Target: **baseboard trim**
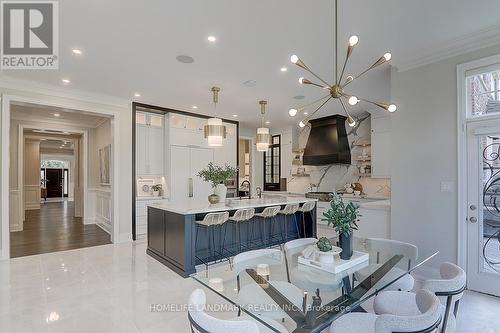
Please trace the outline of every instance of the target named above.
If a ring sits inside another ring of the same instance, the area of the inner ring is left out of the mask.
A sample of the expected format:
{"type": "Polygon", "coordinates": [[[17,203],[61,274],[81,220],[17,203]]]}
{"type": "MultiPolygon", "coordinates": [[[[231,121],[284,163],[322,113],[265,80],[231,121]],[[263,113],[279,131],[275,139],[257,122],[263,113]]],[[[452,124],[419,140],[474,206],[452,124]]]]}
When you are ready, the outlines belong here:
{"type": "Polygon", "coordinates": [[[111,226],[108,225],[99,221],[98,222],[97,220],[96,225],[99,227],[104,231],[110,235],[111,235],[111,226]]]}
{"type": "Polygon", "coordinates": [[[23,229],[21,225],[17,224],[15,225],[10,225],[9,231],[12,232],[16,232],[23,231],[23,229]]]}
{"type": "Polygon", "coordinates": [[[96,218],[94,217],[89,217],[91,218],[86,218],[84,219],[84,223],[85,225],[96,224],[96,218]]]}

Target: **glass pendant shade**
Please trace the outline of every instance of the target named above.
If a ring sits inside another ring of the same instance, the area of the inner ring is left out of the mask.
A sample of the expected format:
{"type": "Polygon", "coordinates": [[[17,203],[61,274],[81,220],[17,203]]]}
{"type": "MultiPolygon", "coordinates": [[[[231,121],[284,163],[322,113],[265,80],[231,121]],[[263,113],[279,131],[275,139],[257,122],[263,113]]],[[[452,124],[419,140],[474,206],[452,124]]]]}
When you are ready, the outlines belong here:
{"type": "Polygon", "coordinates": [[[206,125],[204,127],[204,136],[208,142],[208,146],[215,147],[219,147],[223,145],[223,140],[226,136],[226,128],[223,124],[221,118],[209,118],[206,125]]]}
{"type": "Polygon", "coordinates": [[[265,152],[268,148],[271,143],[271,137],[269,128],[266,128],[262,127],[257,129],[256,147],[257,151],[261,152],[265,152]]]}

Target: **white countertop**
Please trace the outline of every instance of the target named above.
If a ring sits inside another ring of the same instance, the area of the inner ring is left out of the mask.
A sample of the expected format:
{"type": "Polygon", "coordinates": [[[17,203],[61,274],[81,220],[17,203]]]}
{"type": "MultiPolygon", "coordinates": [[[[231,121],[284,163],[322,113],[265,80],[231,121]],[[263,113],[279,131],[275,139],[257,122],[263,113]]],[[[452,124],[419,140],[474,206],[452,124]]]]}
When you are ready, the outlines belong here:
{"type": "Polygon", "coordinates": [[[188,199],[181,202],[153,203],[148,205],[159,209],[184,215],[225,211],[247,208],[251,208],[264,207],[278,205],[284,205],[292,203],[302,203],[310,201],[317,201],[316,199],[294,196],[273,196],[268,197],[247,199],[227,199],[225,203],[211,204],[207,201],[199,202],[201,201],[192,201],[188,199]]]}

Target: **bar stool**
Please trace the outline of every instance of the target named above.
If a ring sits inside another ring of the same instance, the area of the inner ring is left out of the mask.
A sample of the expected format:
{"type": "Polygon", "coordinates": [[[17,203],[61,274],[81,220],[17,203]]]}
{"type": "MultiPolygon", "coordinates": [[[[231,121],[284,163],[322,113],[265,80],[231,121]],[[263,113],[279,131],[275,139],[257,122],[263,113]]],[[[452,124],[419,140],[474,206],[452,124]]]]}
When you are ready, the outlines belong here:
{"type": "Polygon", "coordinates": [[[299,205],[300,204],[297,203],[293,204],[288,204],[281,210],[277,213],[284,216],[284,241],[287,242],[290,235],[288,233],[288,223],[287,219],[289,216],[293,216],[298,234],[300,239],[300,230],[297,219],[295,214],[298,210],[299,209],[299,205]]]}
{"type": "Polygon", "coordinates": [[[206,267],[206,273],[208,278],[208,274],[209,260],[214,259],[211,261],[216,261],[216,253],[220,256],[222,256],[222,252],[225,247],[225,236],[226,226],[224,226],[224,235],[222,238],[222,227],[229,218],[229,212],[225,211],[225,212],[212,213],[208,213],[202,220],[196,220],[195,247],[195,258],[201,261],[206,267]],[[200,258],[197,254],[198,240],[198,231],[202,228],[207,231],[208,245],[208,256],[204,258],[200,258]],[[219,234],[219,249],[215,251],[215,232],[218,226],[219,234]]]}
{"type": "Polygon", "coordinates": [[[297,211],[302,213],[302,222],[303,234],[303,238],[308,237],[306,234],[305,217],[305,213],[311,213],[311,211],[315,208],[316,204],[316,202],[314,201],[307,201],[309,202],[305,202],[297,211]]]}
{"type": "MultiPolygon", "coordinates": [[[[264,245],[267,247],[271,245],[271,238],[273,237],[272,233],[273,233],[275,217],[281,209],[281,206],[270,206],[272,207],[267,207],[260,213],[256,213],[255,216],[260,217],[262,218],[261,229],[261,235],[262,245],[264,245]],[[265,242],[265,236],[266,222],[267,218],[271,220],[270,236],[267,242],[265,242]]],[[[252,240],[253,238],[253,226],[252,228],[252,240]]]]}
{"type": "MultiPolygon", "coordinates": [[[[255,209],[253,208],[246,208],[244,209],[240,209],[235,212],[233,216],[229,217],[229,221],[235,224],[236,227],[237,237],[238,254],[242,252],[242,247],[240,225],[250,220],[254,217],[255,213],[255,209]]],[[[246,248],[248,248],[248,234],[247,237],[246,248]]]]}

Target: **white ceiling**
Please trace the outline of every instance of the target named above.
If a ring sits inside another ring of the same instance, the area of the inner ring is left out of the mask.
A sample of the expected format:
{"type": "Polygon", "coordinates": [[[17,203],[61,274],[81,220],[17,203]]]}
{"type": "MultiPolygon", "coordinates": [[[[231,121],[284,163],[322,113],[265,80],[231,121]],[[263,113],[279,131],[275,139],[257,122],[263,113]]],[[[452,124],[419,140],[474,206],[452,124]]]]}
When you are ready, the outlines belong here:
{"type": "Polygon", "coordinates": [[[20,103],[11,105],[11,118],[19,120],[26,120],[44,123],[50,122],[64,125],[78,126],[84,128],[94,128],[101,124],[107,118],[90,114],[80,111],[31,104],[25,103],[20,103]],[[59,114],[58,118],[53,114],[59,114]]]}
{"type": "MultiPolygon", "coordinates": [[[[232,114],[237,114],[239,120],[248,125],[259,123],[259,99],[269,99],[269,117],[273,127],[292,123],[286,113],[290,107],[310,102],[322,95],[323,91],[307,86],[299,86],[296,79],[303,73],[289,64],[289,56],[295,53],[322,76],[330,80],[333,75],[333,25],[332,21],[333,1],[272,0],[268,1],[218,0],[137,1],[127,0],[60,0],[60,69],[56,71],[12,71],[2,73],[14,77],[58,85],[63,77],[72,81],[65,89],[75,89],[100,93],[133,100],[134,91],[142,94],[138,101],[194,112],[212,113],[210,87],[215,84],[222,88],[218,110],[223,117],[232,118],[232,114]],[[196,60],[193,64],[178,63],[174,58],[179,55],[190,55],[196,60]],[[73,47],[82,48],[83,56],[75,56],[70,52],[73,47]],[[207,35],[214,35],[219,39],[213,45],[207,41],[207,35]],[[252,79],[257,84],[251,88],[242,84],[252,79]],[[302,102],[292,99],[297,95],[306,96],[302,102]],[[288,73],[279,72],[282,66],[288,67],[288,73]],[[190,109],[192,105],[200,106],[197,110],[190,109]]],[[[410,63],[432,53],[451,42],[457,43],[458,38],[492,28],[500,23],[500,0],[339,0],[342,55],[349,35],[356,34],[360,40],[347,73],[359,72],[388,50],[393,54],[393,64],[397,66],[410,63]]],[[[354,84],[348,92],[382,101],[389,98],[389,71],[387,67],[354,84]]],[[[318,115],[338,111],[331,106],[318,115]]]]}

